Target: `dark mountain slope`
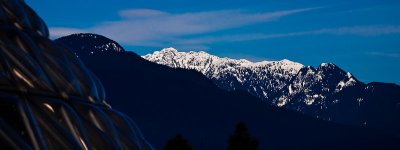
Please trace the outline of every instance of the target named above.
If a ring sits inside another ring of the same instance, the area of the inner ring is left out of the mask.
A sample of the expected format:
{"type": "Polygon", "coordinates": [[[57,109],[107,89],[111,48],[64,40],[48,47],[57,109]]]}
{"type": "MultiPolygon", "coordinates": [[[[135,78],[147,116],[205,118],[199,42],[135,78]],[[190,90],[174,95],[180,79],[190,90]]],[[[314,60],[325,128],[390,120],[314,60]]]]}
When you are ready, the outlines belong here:
{"type": "MultiPolygon", "coordinates": [[[[167,140],[181,132],[196,149],[225,149],[228,143],[229,135],[234,131],[234,127],[237,122],[242,121],[246,123],[250,132],[259,139],[261,149],[400,149],[399,139],[381,133],[373,130],[339,125],[304,116],[296,112],[270,106],[244,92],[228,92],[221,90],[203,75],[195,71],[180,69],[174,69],[149,62],[131,52],[120,52],[118,53],[103,53],[95,55],[83,55],[79,56],[85,63],[99,78],[103,82],[113,107],[125,112],[136,120],[149,141],[158,149],[162,149],[167,140]]],[[[79,52],[82,46],[57,41],[79,52]]],[[[80,39],[67,39],[71,41],[80,39]]]]}

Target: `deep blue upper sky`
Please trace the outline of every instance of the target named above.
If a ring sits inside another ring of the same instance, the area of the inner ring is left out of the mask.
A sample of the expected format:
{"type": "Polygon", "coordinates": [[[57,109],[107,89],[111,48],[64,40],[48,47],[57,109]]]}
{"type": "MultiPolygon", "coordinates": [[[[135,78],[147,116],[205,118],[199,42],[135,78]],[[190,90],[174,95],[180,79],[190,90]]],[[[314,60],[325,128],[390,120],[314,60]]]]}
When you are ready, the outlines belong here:
{"type": "Polygon", "coordinates": [[[360,80],[366,82],[376,81],[400,83],[400,0],[337,0],[333,1],[307,0],[200,0],[193,1],[181,0],[42,0],[25,0],[29,5],[43,18],[49,27],[53,38],[77,32],[90,32],[104,35],[117,41],[127,49],[143,55],[165,47],[174,47],[181,51],[202,50],[221,57],[244,58],[252,60],[278,60],[286,58],[307,65],[317,66],[324,62],[331,62],[352,73],[360,80]]]}

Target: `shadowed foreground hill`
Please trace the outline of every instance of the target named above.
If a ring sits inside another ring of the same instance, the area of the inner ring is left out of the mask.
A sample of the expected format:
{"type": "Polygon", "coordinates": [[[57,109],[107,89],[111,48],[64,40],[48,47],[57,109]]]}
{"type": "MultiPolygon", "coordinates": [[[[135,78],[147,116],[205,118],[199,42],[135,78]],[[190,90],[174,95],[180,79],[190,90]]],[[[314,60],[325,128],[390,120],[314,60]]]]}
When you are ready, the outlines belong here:
{"type": "Polygon", "coordinates": [[[270,106],[244,92],[228,92],[221,90],[203,75],[195,71],[179,69],[174,69],[147,61],[134,53],[121,51],[117,53],[99,52],[92,47],[83,47],[85,49],[93,48],[94,54],[78,53],[83,46],[70,41],[81,40],[78,35],[76,38],[56,40],[73,49],[85,63],[99,78],[103,82],[113,107],[125,112],[135,119],[150,143],[157,149],[162,149],[170,137],[180,133],[192,144],[194,149],[227,149],[229,136],[237,123],[241,121],[245,122],[250,133],[259,140],[260,149],[400,149],[399,139],[372,130],[339,125],[314,119],[295,112],[270,106]]]}

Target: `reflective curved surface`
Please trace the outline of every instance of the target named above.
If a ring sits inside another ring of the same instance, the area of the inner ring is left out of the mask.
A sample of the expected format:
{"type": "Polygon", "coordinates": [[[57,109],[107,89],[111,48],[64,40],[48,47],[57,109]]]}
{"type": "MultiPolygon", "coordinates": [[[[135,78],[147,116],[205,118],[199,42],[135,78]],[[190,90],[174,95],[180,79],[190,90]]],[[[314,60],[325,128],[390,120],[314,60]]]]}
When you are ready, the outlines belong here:
{"type": "Polygon", "coordinates": [[[49,33],[45,24],[35,12],[21,0],[0,0],[0,145],[5,149],[140,149],[153,149],[144,139],[135,123],[127,116],[113,109],[107,104],[104,89],[100,82],[81,62],[70,50],[49,40],[49,33]]]}

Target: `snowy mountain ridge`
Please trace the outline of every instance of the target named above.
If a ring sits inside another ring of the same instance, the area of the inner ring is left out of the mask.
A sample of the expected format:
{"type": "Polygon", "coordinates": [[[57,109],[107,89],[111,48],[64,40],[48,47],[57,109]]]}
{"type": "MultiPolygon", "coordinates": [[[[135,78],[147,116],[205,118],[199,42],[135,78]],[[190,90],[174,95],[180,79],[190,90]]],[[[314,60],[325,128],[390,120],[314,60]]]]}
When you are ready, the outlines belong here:
{"type": "MultiPolygon", "coordinates": [[[[245,59],[239,59],[221,58],[202,51],[198,52],[179,52],[173,48],[166,48],[141,57],[153,62],[175,68],[193,69],[202,73],[215,82],[221,88],[229,90],[236,90],[238,89],[247,91],[255,96],[265,100],[272,100],[271,102],[278,106],[283,106],[290,101],[290,95],[295,95],[295,93],[305,92],[311,94],[307,96],[308,98],[303,101],[306,104],[310,104],[320,97],[324,97],[322,90],[318,94],[302,87],[309,85],[307,83],[303,83],[298,73],[306,68],[309,68],[305,77],[312,79],[318,82],[324,78],[324,69],[326,71],[337,68],[334,64],[322,63],[317,70],[312,68],[311,66],[305,66],[299,63],[291,61],[286,59],[278,61],[268,61],[252,62],[245,59]],[[290,84],[292,80],[297,78],[297,82],[290,84]],[[285,93],[279,93],[282,91],[288,91],[289,94],[285,93]]],[[[337,92],[357,82],[350,73],[341,71],[340,76],[344,77],[339,81],[335,81],[335,85],[334,89],[325,87],[324,90],[332,90],[337,92]],[[346,76],[341,76],[344,72],[346,76]]]]}
{"type": "Polygon", "coordinates": [[[290,61],[285,59],[280,61],[268,61],[252,62],[248,60],[244,59],[238,59],[222,58],[207,53],[203,51],[197,52],[192,51],[188,52],[178,52],[175,48],[169,47],[171,48],[165,48],[160,51],[157,51],[152,54],[145,55],[143,58],[150,60],[150,61],[176,68],[194,69],[204,74],[211,73],[213,78],[219,78],[221,73],[225,71],[231,70],[235,68],[250,68],[269,67],[275,70],[279,68],[277,67],[282,67],[283,70],[287,71],[288,74],[294,74],[298,72],[303,66],[302,64],[290,61]]]}
{"type": "Polygon", "coordinates": [[[215,82],[220,87],[227,90],[238,90],[238,89],[247,91],[256,96],[263,99],[268,98],[270,92],[266,91],[272,91],[276,92],[285,86],[284,82],[296,75],[299,70],[304,67],[302,64],[287,60],[275,61],[269,61],[253,62],[243,59],[235,60],[237,59],[222,58],[203,52],[179,52],[173,48],[166,48],[159,51],[157,51],[152,54],[145,55],[143,58],[156,63],[176,68],[194,69],[202,73],[215,82]]]}

